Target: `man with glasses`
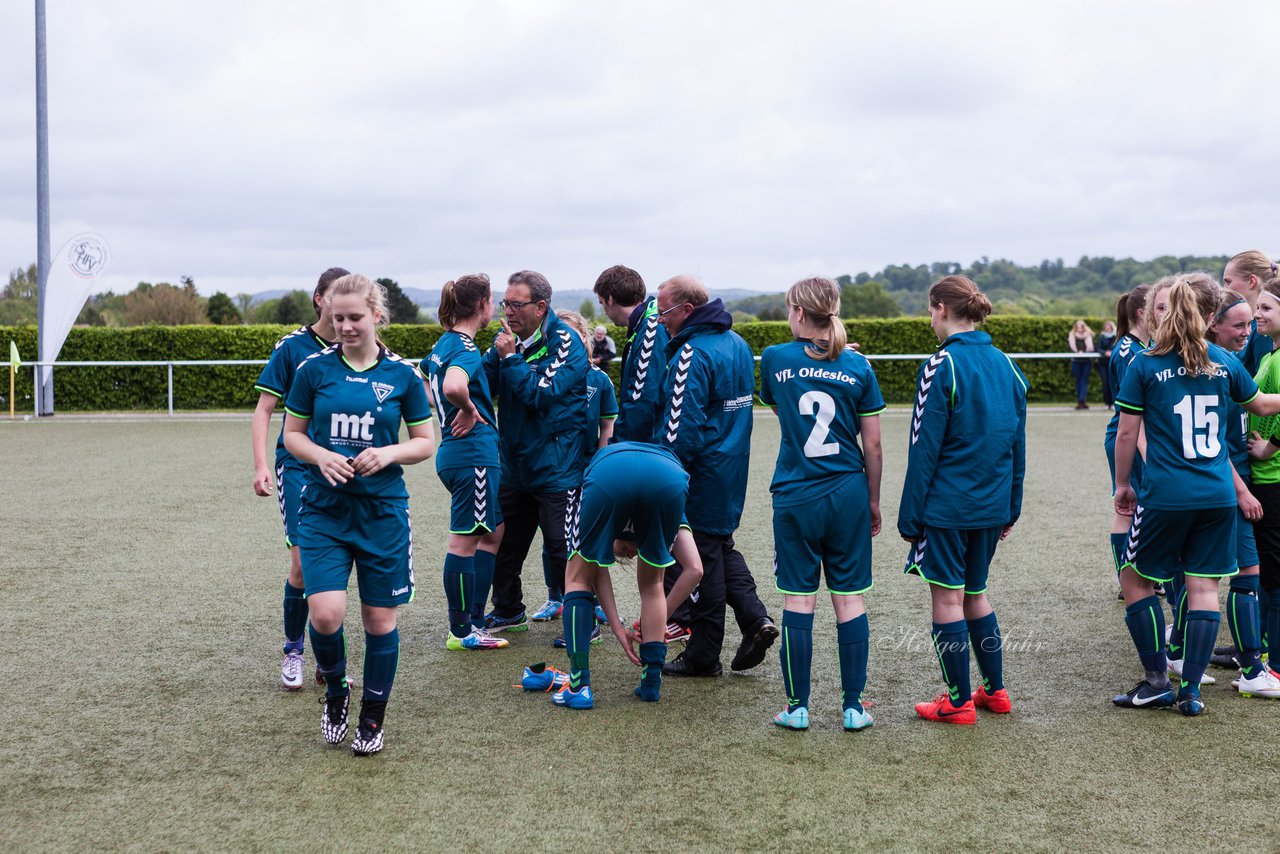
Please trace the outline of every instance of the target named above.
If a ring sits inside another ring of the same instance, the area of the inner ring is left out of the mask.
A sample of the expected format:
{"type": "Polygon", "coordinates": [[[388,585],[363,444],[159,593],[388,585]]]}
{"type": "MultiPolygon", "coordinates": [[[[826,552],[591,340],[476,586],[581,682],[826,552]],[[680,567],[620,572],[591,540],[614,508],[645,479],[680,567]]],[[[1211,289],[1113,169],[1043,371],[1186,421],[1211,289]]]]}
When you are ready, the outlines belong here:
{"type": "Polygon", "coordinates": [[[732,318],[719,299],[711,300],[704,286],[691,276],[676,276],[660,285],[656,301],[657,317],[671,337],[665,349],[664,408],[656,426],[655,441],[671,448],[690,475],[686,513],[703,566],[704,576],[690,601],[692,635],[684,652],[665,666],[663,672],[677,676],[720,676],[726,604],[733,608],[743,639],[730,667],[734,670],[745,670],[760,664],[779,633],[757,593],[755,582],[733,539],[745,501],[753,415],[754,359],[748,344],[731,329],[732,318]]]}
{"type": "Polygon", "coordinates": [[[528,626],[520,575],[536,530],[541,529],[548,556],[545,570],[549,600],[531,616],[534,621],[556,619],[561,615],[569,532],[567,522],[575,508],[582,468],[581,430],[587,414],[587,374],[591,363],[579,333],[562,323],[550,306],[552,289],[546,277],[531,270],[511,274],[501,307],[504,313],[503,328],[483,360],[497,406],[502,482],[498,495],[506,529],[495,560],[492,596],[493,610],[484,621],[487,632],[526,631],[528,626]]]}

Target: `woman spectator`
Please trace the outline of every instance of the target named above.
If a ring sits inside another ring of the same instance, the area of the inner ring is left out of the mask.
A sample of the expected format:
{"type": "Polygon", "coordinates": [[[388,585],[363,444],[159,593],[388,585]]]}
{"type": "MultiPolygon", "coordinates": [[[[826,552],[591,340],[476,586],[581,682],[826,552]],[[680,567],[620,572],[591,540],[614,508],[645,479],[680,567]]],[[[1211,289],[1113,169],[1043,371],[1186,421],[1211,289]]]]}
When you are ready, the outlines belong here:
{"type": "MultiPolygon", "coordinates": [[[[1086,402],[1089,379],[1092,369],[1092,360],[1082,355],[1071,359],[1071,367],[1075,385],[1077,401],[1076,410],[1085,410],[1089,408],[1086,402]]],[[[1083,319],[1078,319],[1068,337],[1068,345],[1071,352],[1077,354],[1094,353],[1093,332],[1083,319]]]]}

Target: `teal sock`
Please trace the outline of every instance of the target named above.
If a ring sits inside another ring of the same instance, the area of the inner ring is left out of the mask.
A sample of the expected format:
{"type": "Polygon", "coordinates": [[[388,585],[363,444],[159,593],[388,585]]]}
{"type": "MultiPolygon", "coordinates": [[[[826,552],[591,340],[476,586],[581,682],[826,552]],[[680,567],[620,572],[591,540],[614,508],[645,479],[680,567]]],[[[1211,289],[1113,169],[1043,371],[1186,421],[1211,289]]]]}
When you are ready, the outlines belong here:
{"type": "Polygon", "coordinates": [[[784,683],[788,699],[788,711],[794,711],[798,708],[808,706],[810,698],[813,614],[805,614],[784,609],[781,621],[781,643],[779,653],[784,683]]]}
{"type": "Polygon", "coordinates": [[[582,687],[590,685],[589,657],[591,636],[594,626],[594,597],[590,592],[576,591],[567,594],[563,601],[562,623],[565,630],[566,650],[569,661],[569,688],[576,692],[582,687]]]}
{"type": "Polygon", "coordinates": [[[662,667],[666,660],[667,644],[663,642],[646,642],[639,645],[639,654],[642,664],[642,677],[639,685],[635,690],[635,695],[643,701],[650,702],[659,701],[662,678],[662,667]]]}
{"type": "Polygon", "coordinates": [[[967,622],[971,648],[982,679],[985,691],[990,694],[1003,689],[1002,664],[1003,640],[994,610],[986,616],[967,622]]]}
{"type": "Polygon", "coordinates": [[[1217,637],[1220,624],[1220,615],[1217,611],[1199,610],[1191,610],[1186,612],[1186,645],[1184,658],[1183,677],[1179,687],[1178,699],[1199,695],[1201,679],[1210,659],[1217,637]]]}
{"type": "Polygon", "coordinates": [[[471,623],[480,626],[484,624],[485,611],[493,582],[496,554],[478,548],[473,558],[474,578],[473,596],[470,607],[471,623]]]}
{"type": "Polygon", "coordinates": [[[956,707],[971,700],[969,673],[970,660],[969,653],[969,639],[965,621],[961,620],[948,623],[933,623],[932,636],[951,703],[956,707]]]}
{"type": "Polygon", "coordinates": [[[1226,602],[1226,612],[1231,636],[1238,652],[1238,660],[1243,676],[1248,679],[1255,678],[1261,670],[1261,635],[1259,602],[1260,576],[1256,575],[1238,575],[1231,581],[1226,602]]]}
{"type": "Polygon", "coordinates": [[[363,672],[364,680],[362,698],[365,703],[373,702],[384,703],[388,700],[397,668],[400,642],[398,629],[393,628],[390,632],[380,635],[365,634],[365,656],[363,672]]]}
{"type": "Polygon", "coordinates": [[[284,635],[285,639],[284,652],[296,651],[303,652],[308,615],[308,608],[303,589],[296,588],[286,580],[284,585],[283,608],[284,635]]]}
{"type": "Polygon", "coordinates": [[[313,651],[317,662],[317,670],[325,679],[327,696],[337,696],[349,694],[349,689],[346,678],[346,653],[345,638],[342,626],[333,634],[324,634],[318,631],[312,623],[310,627],[310,634],[313,651]]]}
{"type": "Polygon", "coordinates": [[[837,625],[838,654],[842,694],[842,706],[844,710],[853,709],[860,712],[864,711],[861,701],[866,682],[869,651],[869,626],[866,613],[837,625]]]}
{"type": "Polygon", "coordinates": [[[461,638],[471,633],[471,603],[474,596],[474,585],[475,579],[474,558],[447,553],[444,560],[443,575],[443,583],[446,596],[450,629],[453,636],[461,638]]]}
{"type": "Polygon", "coordinates": [[[1123,554],[1128,535],[1127,533],[1111,533],[1110,536],[1111,549],[1116,573],[1119,574],[1123,561],[1123,554]]]}
{"type": "Polygon", "coordinates": [[[1151,595],[1126,607],[1125,621],[1141,661],[1148,680],[1158,687],[1167,683],[1167,662],[1164,643],[1164,617],[1162,605],[1158,597],[1151,595]]]}

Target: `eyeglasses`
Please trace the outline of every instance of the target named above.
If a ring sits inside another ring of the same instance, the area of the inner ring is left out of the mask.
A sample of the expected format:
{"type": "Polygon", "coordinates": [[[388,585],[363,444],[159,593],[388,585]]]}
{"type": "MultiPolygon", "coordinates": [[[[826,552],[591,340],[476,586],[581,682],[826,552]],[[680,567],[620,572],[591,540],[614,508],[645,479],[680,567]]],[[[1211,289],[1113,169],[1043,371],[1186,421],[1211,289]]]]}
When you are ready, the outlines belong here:
{"type": "Polygon", "coordinates": [[[673,312],[678,309],[691,304],[687,303],[682,303],[674,306],[664,311],[658,311],[658,317],[662,318],[673,312]]]}
{"type": "Polygon", "coordinates": [[[517,310],[533,304],[539,301],[517,301],[507,300],[503,299],[499,304],[504,310],[508,311],[517,310]]]}

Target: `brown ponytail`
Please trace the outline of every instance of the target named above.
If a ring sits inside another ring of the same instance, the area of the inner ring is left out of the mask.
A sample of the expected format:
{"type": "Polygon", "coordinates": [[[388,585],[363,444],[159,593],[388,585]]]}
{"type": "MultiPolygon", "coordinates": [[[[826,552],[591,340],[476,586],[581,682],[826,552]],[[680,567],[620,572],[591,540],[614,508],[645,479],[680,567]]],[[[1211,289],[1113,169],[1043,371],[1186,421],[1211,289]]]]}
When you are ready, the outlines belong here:
{"type": "Polygon", "coordinates": [[[800,308],[806,321],[816,327],[825,331],[825,336],[815,339],[814,345],[805,348],[806,355],[816,360],[835,360],[843,353],[847,343],[847,333],[840,315],[840,289],[837,283],[829,278],[811,277],[797,282],[790,287],[785,298],[787,304],[800,308]]]}
{"type": "Polygon", "coordinates": [[[451,329],[460,322],[475,316],[484,300],[490,296],[491,290],[490,279],[483,273],[465,275],[445,283],[442,288],[440,304],[438,308],[438,318],[446,330],[451,329]]]}
{"type": "Polygon", "coordinates": [[[1154,356],[1177,353],[1190,377],[1210,374],[1221,367],[1209,360],[1207,341],[1207,318],[1214,314],[1219,304],[1219,288],[1215,280],[1208,273],[1194,272],[1176,278],[1169,290],[1169,307],[1155,332],[1155,344],[1148,352],[1154,356]]]}
{"type": "Polygon", "coordinates": [[[931,284],[928,294],[928,302],[933,307],[945,307],[949,315],[981,324],[991,314],[993,307],[990,301],[980,290],[977,284],[969,278],[959,275],[949,275],[931,284]]]}

